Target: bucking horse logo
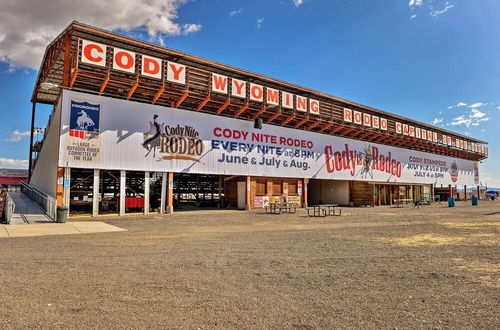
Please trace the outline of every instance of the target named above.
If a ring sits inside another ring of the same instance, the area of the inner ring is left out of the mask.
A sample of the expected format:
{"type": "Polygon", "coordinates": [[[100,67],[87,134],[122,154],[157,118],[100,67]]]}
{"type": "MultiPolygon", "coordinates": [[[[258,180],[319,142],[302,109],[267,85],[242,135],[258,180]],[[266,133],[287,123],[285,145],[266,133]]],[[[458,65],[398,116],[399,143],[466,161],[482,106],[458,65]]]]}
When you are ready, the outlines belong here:
{"type": "Polygon", "coordinates": [[[164,124],[159,124],[156,120],[158,117],[158,115],[154,115],[153,122],[149,122],[150,126],[150,130],[144,133],[145,142],[143,142],[143,147],[149,152],[146,154],[146,158],[153,150],[153,156],[156,157],[156,147],[160,147],[161,135],[164,130],[164,124]]]}

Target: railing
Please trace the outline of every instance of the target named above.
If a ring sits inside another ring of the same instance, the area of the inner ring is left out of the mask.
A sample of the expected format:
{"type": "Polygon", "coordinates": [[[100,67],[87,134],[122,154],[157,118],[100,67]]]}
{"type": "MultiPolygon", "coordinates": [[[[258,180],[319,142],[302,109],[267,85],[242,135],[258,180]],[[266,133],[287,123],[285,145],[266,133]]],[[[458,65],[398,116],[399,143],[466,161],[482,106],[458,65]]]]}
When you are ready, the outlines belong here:
{"type": "Polygon", "coordinates": [[[10,224],[12,215],[14,214],[15,210],[15,204],[11,198],[8,194],[6,194],[5,207],[4,212],[4,216],[7,223],[8,224],[10,224]]]}
{"type": "Polygon", "coordinates": [[[39,205],[52,220],[56,220],[56,208],[57,206],[55,198],[36,188],[31,186],[25,182],[21,182],[21,191],[30,199],[39,205]]]}

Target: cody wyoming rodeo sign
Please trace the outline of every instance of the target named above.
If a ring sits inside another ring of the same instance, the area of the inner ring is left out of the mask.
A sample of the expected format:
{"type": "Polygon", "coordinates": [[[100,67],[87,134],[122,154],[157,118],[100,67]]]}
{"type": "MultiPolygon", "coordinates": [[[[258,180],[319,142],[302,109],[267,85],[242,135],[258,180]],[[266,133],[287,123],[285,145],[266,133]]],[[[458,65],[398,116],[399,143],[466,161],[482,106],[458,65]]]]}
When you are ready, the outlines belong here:
{"type": "Polygon", "coordinates": [[[99,163],[100,159],[100,136],[99,138],[101,104],[95,103],[90,103],[86,101],[71,99],[69,113],[69,128],[65,156],[65,161],[70,162],[99,163]]]}
{"type": "Polygon", "coordinates": [[[209,174],[262,176],[408,183],[473,185],[478,176],[478,169],[472,161],[362,141],[264,124],[262,129],[254,129],[252,121],[236,119],[191,111],[79,93],[71,91],[64,91],[62,101],[61,149],[66,153],[60,153],[59,166],[137,171],[150,171],[209,174]]]}

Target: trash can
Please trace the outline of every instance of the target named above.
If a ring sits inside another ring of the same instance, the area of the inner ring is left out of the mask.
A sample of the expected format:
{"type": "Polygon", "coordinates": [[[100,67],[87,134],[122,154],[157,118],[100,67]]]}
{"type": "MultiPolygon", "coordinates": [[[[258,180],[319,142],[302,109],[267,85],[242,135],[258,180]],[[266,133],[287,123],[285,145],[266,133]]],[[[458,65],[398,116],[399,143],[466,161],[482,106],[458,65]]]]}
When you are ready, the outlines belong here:
{"type": "Polygon", "coordinates": [[[479,205],[478,204],[478,198],[476,197],[472,197],[471,202],[472,200],[472,205],[475,206],[479,205]]]}
{"type": "Polygon", "coordinates": [[[449,197],[448,200],[448,206],[450,207],[454,207],[455,205],[455,198],[451,197],[449,197]]]}
{"type": "Polygon", "coordinates": [[[56,222],[59,223],[63,223],[67,222],[68,216],[68,210],[69,210],[67,206],[59,206],[57,207],[56,222]]]}

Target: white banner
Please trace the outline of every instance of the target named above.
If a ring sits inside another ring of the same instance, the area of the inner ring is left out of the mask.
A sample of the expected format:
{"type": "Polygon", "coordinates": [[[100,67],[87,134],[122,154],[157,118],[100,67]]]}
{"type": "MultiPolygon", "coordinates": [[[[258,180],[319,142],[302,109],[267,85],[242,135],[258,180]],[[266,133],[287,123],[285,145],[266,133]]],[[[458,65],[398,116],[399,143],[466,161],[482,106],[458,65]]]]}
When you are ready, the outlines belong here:
{"type": "Polygon", "coordinates": [[[430,183],[448,185],[476,185],[479,181],[477,164],[471,161],[322,134],[264,124],[262,129],[253,129],[253,121],[241,120],[219,116],[68,91],[64,91],[62,110],[61,140],[58,166],[139,171],[165,171],[189,173],[286,177],[374,181],[381,182],[430,183]],[[81,140],[81,148],[72,142],[72,148],[68,148],[70,126],[71,101],[100,106],[99,127],[93,126],[93,131],[98,132],[98,137],[88,134],[81,140]],[[89,148],[97,137],[100,142],[100,148],[89,148]]]}

